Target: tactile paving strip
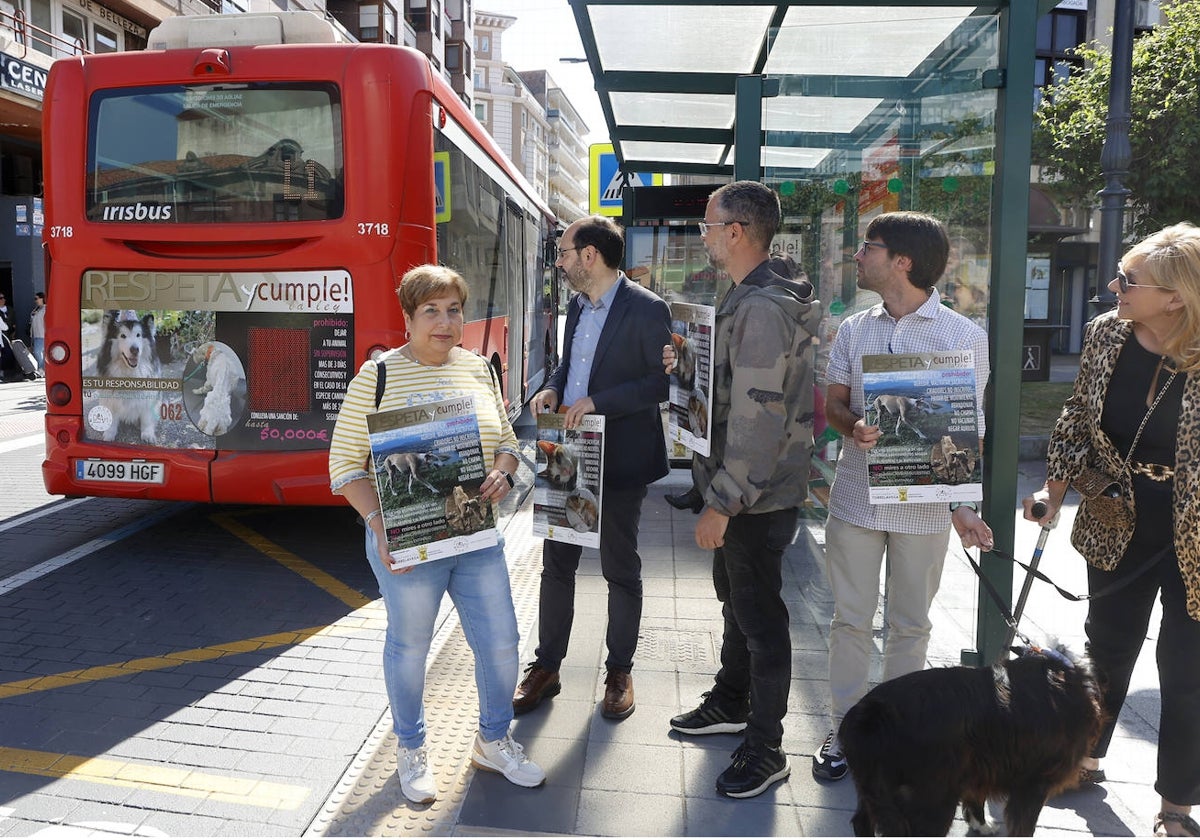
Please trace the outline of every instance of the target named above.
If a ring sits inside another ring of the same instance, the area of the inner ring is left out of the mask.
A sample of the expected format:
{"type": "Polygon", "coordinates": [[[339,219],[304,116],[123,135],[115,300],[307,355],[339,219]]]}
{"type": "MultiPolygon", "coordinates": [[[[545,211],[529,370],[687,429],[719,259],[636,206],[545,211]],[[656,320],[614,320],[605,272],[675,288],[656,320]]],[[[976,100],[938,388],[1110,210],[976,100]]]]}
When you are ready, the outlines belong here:
{"type": "MultiPolygon", "coordinates": [[[[318,814],[304,836],[451,836],[471,779],[470,752],[477,729],[478,705],[475,687],[473,658],[455,612],[434,637],[426,679],[427,753],[437,781],[438,795],[434,804],[414,805],[403,798],[395,772],[397,743],[391,728],[391,712],[387,709],[318,814]]],[[[523,504],[503,528],[518,626],[527,631],[536,617],[540,568],[540,541],[532,536],[532,503],[523,504]]]]}

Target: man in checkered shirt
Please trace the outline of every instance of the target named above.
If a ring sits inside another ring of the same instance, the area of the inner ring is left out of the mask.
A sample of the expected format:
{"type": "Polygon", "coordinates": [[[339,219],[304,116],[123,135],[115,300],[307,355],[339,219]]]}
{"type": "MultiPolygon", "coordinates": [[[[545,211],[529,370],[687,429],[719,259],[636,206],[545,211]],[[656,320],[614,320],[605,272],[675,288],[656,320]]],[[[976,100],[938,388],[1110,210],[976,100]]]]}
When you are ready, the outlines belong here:
{"type": "Polygon", "coordinates": [[[870,504],[866,452],[879,441],[881,430],[864,422],[862,359],[864,355],[969,350],[975,355],[978,433],[985,433],[981,396],[989,375],[987,334],[971,320],[943,306],[935,286],[947,263],[950,244],[944,226],[935,218],[915,212],[884,213],[872,220],[855,258],[858,288],[878,293],[883,301],[850,317],[839,328],[830,351],[825,409],[827,422],[845,438],[830,496],[826,538],[826,569],[835,601],[829,643],[832,730],[813,757],[813,775],[820,779],[835,780],[844,777],[848,769],[837,735],[843,716],[867,692],[872,638],[872,620],[878,606],[880,569],[885,552],[889,556],[887,630],[882,677],[884,681],[924,668],[931,627],[928,611],[938,588],[952,523],[964,546],[992,547],[992,533],[972,502],[948,506],[944,503],[870,504]]]}

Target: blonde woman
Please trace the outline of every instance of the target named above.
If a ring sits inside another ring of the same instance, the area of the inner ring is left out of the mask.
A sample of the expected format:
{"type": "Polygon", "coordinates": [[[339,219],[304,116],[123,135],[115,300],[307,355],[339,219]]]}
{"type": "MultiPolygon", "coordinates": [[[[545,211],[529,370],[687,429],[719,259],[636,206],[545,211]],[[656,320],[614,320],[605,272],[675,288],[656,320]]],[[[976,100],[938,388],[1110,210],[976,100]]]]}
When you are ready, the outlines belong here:
{"type": "Polygon", "coordinates": [[[1087,561],[1090,592],[1119,587],[1089,602],[1086,626],[1089,653],[1105,687],[1104,706],[1109,722],[1092,756],[1080,769],[1081,783],[1105,781],[1099,762],[1108,749],[1157,596],[1163,605],[1157,648],[1161,701],[1156,789],[1163,799],[1153,827],[1157,836],[1200,836],[1200,829],[1189,813],[1200,798],[1200,577],[1200,449],[1200,229],[1184,223],[1168,227],[1134,246],[1125,254],[1109,287],[1117,296],[1117,308],[1088,324],[1079,373],[1050,440],[1046,486],[1024,501],[1026,520],[1036,500],[1048,505],[1039,523],[1048,524],[1060,508],[1066,489],[1088,469],[1113,477],[1132,512],[1127,525],[1096,502],[1083,501],[1075,520],[1071,541],[1087,561]]]}

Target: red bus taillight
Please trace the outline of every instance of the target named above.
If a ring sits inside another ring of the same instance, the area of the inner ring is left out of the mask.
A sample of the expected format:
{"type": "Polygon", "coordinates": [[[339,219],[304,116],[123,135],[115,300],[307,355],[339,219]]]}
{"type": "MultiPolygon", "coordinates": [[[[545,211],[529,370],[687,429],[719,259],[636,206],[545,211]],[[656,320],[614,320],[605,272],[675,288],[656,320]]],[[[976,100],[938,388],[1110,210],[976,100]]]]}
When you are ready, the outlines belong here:
{"type": "Polygon", "coordinates": [[[50,386],[47,391],[47,399],[50,404],[59,407],[63,407],[69,404],[72,398],[72,393],[70,387],[60,382],[50,386]]]}

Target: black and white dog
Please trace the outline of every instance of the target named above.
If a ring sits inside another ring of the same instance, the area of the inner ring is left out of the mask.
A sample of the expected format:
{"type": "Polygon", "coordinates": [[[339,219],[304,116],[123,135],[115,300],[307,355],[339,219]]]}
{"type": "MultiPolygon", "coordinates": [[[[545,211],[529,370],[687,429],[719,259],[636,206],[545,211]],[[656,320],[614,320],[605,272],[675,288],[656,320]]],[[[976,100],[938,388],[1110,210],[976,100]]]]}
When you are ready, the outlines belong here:
{"type": "Polygon", "coordinates": [[[948,667],[915,672],[878,685],[847,713],[838,734],[858,793],[858,809],[850,821],[857,836],[940,836],[949,832],[959,801],[971,829],[988,831],[984,808],[989,797],[1006,797],[1005,827],[1009,836],[1031,836],[1045,800],[1077,783],[1079,765],[1098,739],[1102,726],[1101,691],[1089,663],[1059,646],[1052,649],[1027,648],[1021,656],[990,667],[948,667]]]}

